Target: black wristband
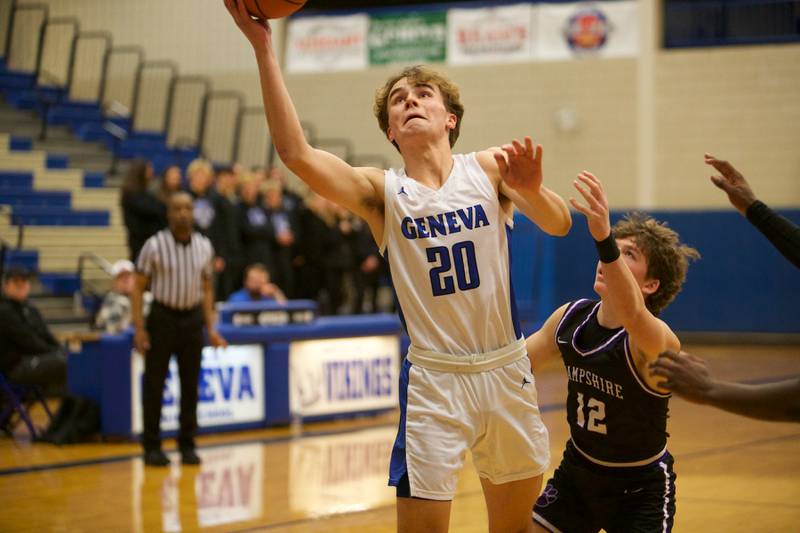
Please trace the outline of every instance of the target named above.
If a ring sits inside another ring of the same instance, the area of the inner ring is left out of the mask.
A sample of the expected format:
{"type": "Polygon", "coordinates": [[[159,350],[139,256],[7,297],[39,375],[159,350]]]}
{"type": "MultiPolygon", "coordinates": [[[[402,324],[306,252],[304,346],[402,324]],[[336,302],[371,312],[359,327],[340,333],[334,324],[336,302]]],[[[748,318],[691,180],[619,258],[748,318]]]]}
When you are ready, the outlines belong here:
{"type": "Polygon", "coordinates": [[[601,263],[610,263],[619,258],[620,254],[613,232],[610,232],[609,236],[605,239],[601,241],[595,241],[595,243],[601,263]]]}

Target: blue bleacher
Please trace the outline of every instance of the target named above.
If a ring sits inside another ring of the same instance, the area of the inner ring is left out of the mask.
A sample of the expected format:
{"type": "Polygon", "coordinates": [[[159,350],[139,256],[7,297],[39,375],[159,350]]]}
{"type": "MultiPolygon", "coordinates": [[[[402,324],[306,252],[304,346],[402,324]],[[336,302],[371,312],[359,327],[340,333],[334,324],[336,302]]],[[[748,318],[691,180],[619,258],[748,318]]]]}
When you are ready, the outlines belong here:
{"type": "Polygon", "coordinates": [[[31,151],[33,146],[33,140],[27,137],[11,136],[9,140],[9,149],[16,151],[31,151]]]}
{"type": "MultiPolygon", "coordinates": [[[[0,61],[0,91],[11,105],[20,109],[31,109],[41,113],[46,111],[47,124],[68,126],[77,138],[89,142],[103,142],[118,157],[122,159],[144,158],[152,161],[155,169],[159,173],[169,166],[175,164],[185,169],[189,162],[199,156],[199,150],[195,148],[173,148],[168,146],[165,135],[159,132],[133,131],[131,118],[105,117],[98,102],[72,101],[64,88],[49,86],[38,86],[32,73],[9,71],[4,62],[0,61]],[[110,122],[123,129],[129,135],[124,140],[118,140],[104,128],[110,122]]],[[[68,158],[55,154],[48,154],[48,169],[68,168],[68,158]]],[[[22,144],[12,145],[11,149],[30,149],[21,140],[22,144]]],[[[100,183],[96,178],[91,178],[88,183],[100,183]]]]}
{"type": "Polygon", "coordinates": [[[84,188],[101,188],[105,186],[105,174],[101,172],[84,172],[83,184],[82,184],[84,188]]]}
{"type": "Polygon", "coordinates": [[[0,186],[0,204],[9,205],[13,207],[71,207],[71,192],[67,191],[56,191],[52,190],[44,191],[36,191],[29,188],[7,187],[0,186]]]}
{"type": "Polygon", "coordinates": [[[16,225],[23,224],[27,226],[109,226],[110,216],[108,210],[74,210],[70,208],[47,208],[22,206],[12,208],[12,223],[16,225]]]}
{"type": "Polygon", "coordinates": [[[69,168],[69,157],[62,154],[58,154],[48,153],[46,156],[46,169],[65,169],[69,168]]]}
{"type": "Polygon", "coordinates": [[[34,250],[25,250],[11,249],[6,251],[5,262],[5,267],[16,266],[25,268],[30,271],[38,271],[38,251],[34,250]]]}
{"type": "Polygon", "coordinates": [[[40,272],[38,278],[40,283],[49,294],[56,295],[72,295],[80,290],[80,281],[78,275],[74,273],[40,272]]]}
{"type": "Polygon", "coordinates": [[[4,171],[0,171],[0,187],[7,187],[21,189],[33,189],[33,172],[4,171]]]}

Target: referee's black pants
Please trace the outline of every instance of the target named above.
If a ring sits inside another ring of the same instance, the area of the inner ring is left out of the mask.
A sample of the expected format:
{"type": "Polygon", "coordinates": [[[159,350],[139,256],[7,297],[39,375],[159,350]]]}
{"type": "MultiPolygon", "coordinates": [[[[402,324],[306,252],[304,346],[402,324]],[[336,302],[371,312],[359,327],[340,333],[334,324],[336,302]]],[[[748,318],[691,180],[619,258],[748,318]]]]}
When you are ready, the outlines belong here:
{"type": "Polygon", "coordinates": [[[143,383],[143,433],[142,442],[145,452],[161,448],[160,425],[163,392],[171,355],[176,354],[180,381],[180,428],[178,436],[179,449],[193,449],[195,445],[194,440],[197,429],[198,384],[204,340],[203,333],[203,315],[200,307],[185,311],[173,309],[154,302],[150,314],[147,319],[146,327],[150,338],[150,348],[145,357],[145,367],[143,383]]]}

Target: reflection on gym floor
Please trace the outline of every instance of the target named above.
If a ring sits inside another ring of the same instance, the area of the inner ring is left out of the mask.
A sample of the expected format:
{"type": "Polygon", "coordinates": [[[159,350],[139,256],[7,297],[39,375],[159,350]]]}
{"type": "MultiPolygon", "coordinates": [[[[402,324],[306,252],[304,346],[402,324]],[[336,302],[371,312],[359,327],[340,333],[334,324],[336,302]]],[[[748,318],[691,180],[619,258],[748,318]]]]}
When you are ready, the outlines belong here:
{"type": "Polygon", "coordinates": [[[132,461],[132,499],[134,531],[162,530],[166,532],[190,531],[240,522],[286,520],[287,514],[298,519],[356,512],[394,504],[394,490],[386,485],[389,458],[396,430],[390,426],[327,436],[317,436],[288,440],[286,446],[275,447],[259,443],[230,444],[201,449],[203,464],[199,467],[181,467],[178,455],[172,455],[173,465],[167,469],[145,468],[141,460],[132,461]],[[282,478],[288,487],[275,482],[282,478]]]}

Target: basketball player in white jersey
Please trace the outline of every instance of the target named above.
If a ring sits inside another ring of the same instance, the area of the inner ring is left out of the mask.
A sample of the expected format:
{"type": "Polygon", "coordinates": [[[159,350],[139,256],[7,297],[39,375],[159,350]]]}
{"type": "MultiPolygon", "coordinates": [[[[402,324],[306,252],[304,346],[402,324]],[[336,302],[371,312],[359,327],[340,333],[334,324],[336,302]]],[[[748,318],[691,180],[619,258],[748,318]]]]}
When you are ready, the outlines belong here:
{"type": "Polygon", "coordinates": [[[572,223],[565,201],[542,185],[542,149],[527,138],[499,148],[466,155],[453,155],[451,148],[458,136],[463,111],[457,88],[437,73],[421,67],[410,68],[388,80],[375,97],[375,111],[382,130],[403,156],[404,169],[354,168],[333,155],[308,145],[273,51],[269,26],[248,16],[240,0],[225,0],[227,8],[255,50],[266,113],[275,148],[284,163],[316,192],[365,219],[388,262],[411,345],[401,373],[401,419],[390,468],[390,484],[396,486],[399,531],[446,531],[458,473],[470,449],[483,486],[491,531],[526,531],[530,523],[530,510],[549,462],[549,440],[538,410],[535,386],[516,314],[510,275],[509,233],[512,227],[513,204],[550,235],[566,235],[572,223]]]}

